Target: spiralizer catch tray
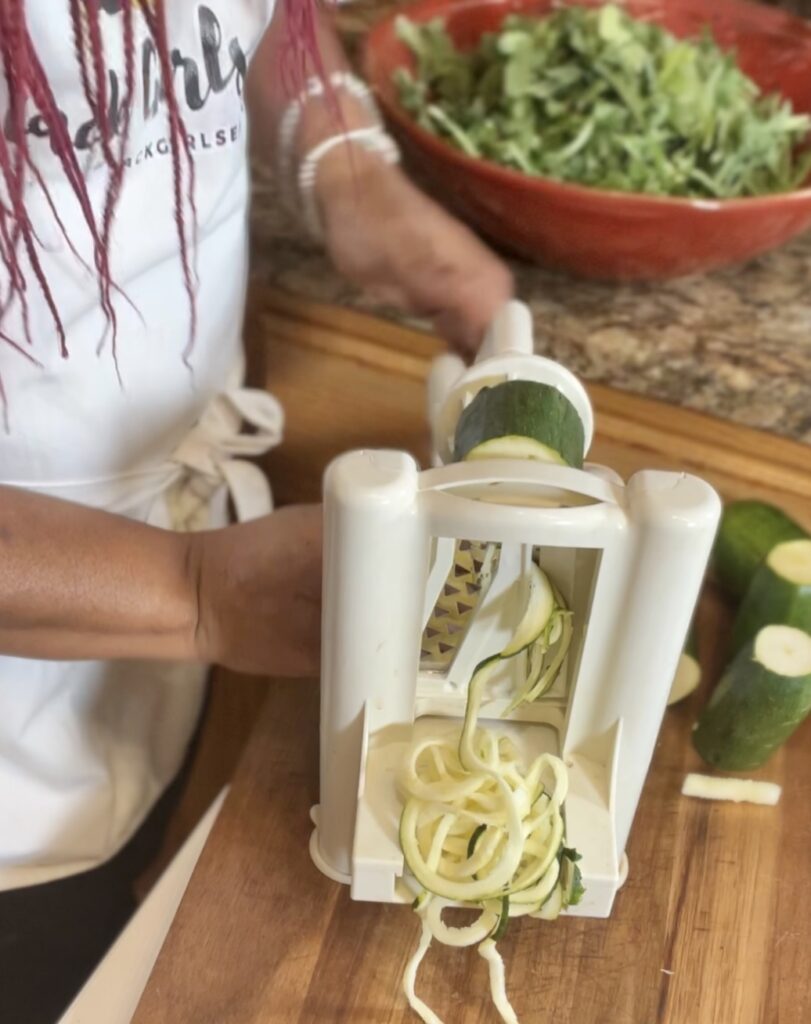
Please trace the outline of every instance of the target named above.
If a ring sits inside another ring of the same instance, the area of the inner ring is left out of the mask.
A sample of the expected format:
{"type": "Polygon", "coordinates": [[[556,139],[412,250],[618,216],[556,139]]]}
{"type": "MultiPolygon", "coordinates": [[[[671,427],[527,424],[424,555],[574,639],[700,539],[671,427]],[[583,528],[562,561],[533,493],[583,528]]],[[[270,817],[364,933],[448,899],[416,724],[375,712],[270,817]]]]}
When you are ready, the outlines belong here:
{"type": "Polygon", "coordinates": [[[711,486],[691,475],[651,470],[636,473],[626,484],[612,470],[585,462],[582,470],[540,461],[502,458],[456,463],[450,461],[457,418],[480,388],[507,380],[533,380],[555,387],[569,399],[583,423],[586,452],[592,440],[594,415],[580,381],[559,364],[534,354],[530,314],[515,302],[497,319],[475,365],[468,369],[453,355],[440,358],[433,369],[428,393],[435,454],[435,467],[421,471],[412,457],[397,451],[357,451],[339,457],[325,478],[325,550],[320,739],[320,803],[313,813],[312,859],[324,873],[349,885],[354,899],[397,903],[413,898],[397,833],[403,804],[396,781],[409,748],[423,736],[458,735],[475,665],[506,646],[527,604],[528,570],[533,559],[555,584],[572,613],[573,638],[557,681],[546,694],[501,718],[527,671],[526,652],[503,662],[488,688],[479,721],[510,733],[527,762],[544,750],[561,756],[570,771],[565,810],[567,842],[579,851],[586,897],[568,913],[607,917],[627,867],[624,851],[718,522],[721,504],[711,486]]]}

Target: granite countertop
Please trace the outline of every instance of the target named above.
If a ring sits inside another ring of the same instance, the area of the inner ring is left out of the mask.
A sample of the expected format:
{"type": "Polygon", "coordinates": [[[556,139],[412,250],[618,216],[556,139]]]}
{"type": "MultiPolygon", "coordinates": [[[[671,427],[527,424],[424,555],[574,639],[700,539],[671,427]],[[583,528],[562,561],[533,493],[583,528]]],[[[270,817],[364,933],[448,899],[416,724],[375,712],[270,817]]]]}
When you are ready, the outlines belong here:
{"type": "MultiPolygon", "coordinates": [[[[811,443],[811,237],[810,233],[786,247],[742,267],[662,284],[608,285],[575,280],[523,263],[513,262],[519,296],[531,306],[535,317],[538,350],[564,363],[584,378],[653,397],[811,443]]],[[[255,174],[252,264],[253,278],[316,301],[344,305],[395,319],[399,316],[359,294],[332,270],[324,257],[280,208],[271,177],[260,169],[255,174]]],[[[364,22],[363,10],[352,5],[354,25],[364,22]]],[[[807,12],[809,0],[784,4],[807,12]]]]}

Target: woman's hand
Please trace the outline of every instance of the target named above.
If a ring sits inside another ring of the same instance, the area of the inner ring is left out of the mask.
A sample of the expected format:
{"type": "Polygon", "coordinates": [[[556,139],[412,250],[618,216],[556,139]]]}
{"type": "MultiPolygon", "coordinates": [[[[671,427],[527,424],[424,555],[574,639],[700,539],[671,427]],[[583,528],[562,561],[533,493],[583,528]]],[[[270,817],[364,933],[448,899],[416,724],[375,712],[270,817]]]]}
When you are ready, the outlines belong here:
{"type": "Polygon", "coordinates": [[[198,615],[195,641],[199,660],[219,663],[238,671],[289,677],[316,677],[320,669],[322,517],[320,505],[285,507],[261,519],[215,531],[190,535],[191,555],[189,560],[197,594],[198,615]]]}
{"type": "Polygon", "coordinates": [[[508,268],[475,235],[412,185],[399,169],[387,165],[378,157],[355,147],[344,147],[328,155],[319,167],[316,195],[329,254],[338,270],[349,280],[383,301],[432,320],[435,329],[462,353],[475,353],[496,311],[513,296],[513,282],[508,268]]]}
{"type": "Polygon", "coordinates": [[[152,527],[114,514],[19,489],[0,486],[0,652],[17,657],[64,660],[129,659],[217,662],[240,671],[281,676],[317,676],[320,668],[321,506],[290,506],[253,522],[200,533],[185,534],[152,527]]]}

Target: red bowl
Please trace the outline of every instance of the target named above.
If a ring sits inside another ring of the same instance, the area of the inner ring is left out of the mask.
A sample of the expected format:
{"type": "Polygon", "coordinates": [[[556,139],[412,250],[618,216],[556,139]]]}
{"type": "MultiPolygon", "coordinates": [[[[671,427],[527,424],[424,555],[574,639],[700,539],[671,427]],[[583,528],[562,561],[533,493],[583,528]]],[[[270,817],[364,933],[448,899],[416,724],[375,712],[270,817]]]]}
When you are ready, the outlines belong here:
{"type": "MultiPolygon", "coordinates": [[[[394,14],[375,27],[366,42],[366,73],[407,156],[437,196],[497,245],[522,257],[584,277],[612,280],[665,279],[708,270],[752,258],[782,244],[811,227],[811,185],[793,192],[749,199],[714,201],[654,197],[589,188],[533,177],[467,156],[419,127],[400,105],[391,76],[399,66],[413,67],[413,57],[396,38],[394,14]]],[[[709,24],[720,46],[736,51],[740,65],[764,90],[781,92],[801,112],[811,112],[811,24],[772,8],[733,0],[628,0],[625,7],[634,16],[659,23],[678,36],[697,36],[709,24]]],[[[482,33],[496,29],[507,15],[517,12],[542,16],[561,4],[549,0],[419,0],[404,11],[416,23],[442,17],[458,46],[473,47],[482,33]]],[[[580,0],[584,5],[599,6],[598,0],[580,0]]]]}

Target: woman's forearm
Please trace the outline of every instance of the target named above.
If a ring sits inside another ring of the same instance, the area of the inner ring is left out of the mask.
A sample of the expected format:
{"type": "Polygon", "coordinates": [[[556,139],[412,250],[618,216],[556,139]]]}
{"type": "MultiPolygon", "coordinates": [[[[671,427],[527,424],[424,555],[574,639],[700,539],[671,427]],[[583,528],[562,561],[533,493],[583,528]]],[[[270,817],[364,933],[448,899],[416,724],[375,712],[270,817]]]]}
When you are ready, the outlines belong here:
{"type": "MultiPolygon", "coordinates": [[[[276,163],[280,120],[295,94],[291,94],[290,84],[282,72],[286,52],[289,56],[289,39],[283,4],[277,4],[274,17],[252,60],[248,76],[247,99],[251,117],[252,144],[260,158],[272,165],[276,163]]],[[[342,90],[336,90],[330,101],[310,100],[303,110],[293,142],[293,158],[299,158],[324,138],[340,129],[366,126],[369,122],[369,112],[362,103],[342,90]]],[[[348,63],[328,12],[319,11],[316,24],[320,69],[312,62],[304,69],[304,77],[323,74],[328,79],[333,72],[348,69],[348,63]]]]}
{"type": "Polygon", "coordinates": [[[14,488],[0,487],[0,653],[24,657],[67,660],[122,658],[190,659],[194,657],[197,605],[192,545],[181,535],[153,528],[107,513],[14,488]]]}
{"type": "Polygon", "coordinates": [[[304,74],[330,79],[335,87],[328,97],[312,95],[319,90],[307,88],[305,97],[291,95],[290,80],[282,72],[290,38],[280,3],[275,17],[253,58],[247,81],[252,137],[259,155],[277,171],[277,192],[302,214],[302,225],[319,238],[334,267],[351,283],[379,301],[432,321],[434,329],[465,354],[475,352],[493,318],[514,293],[511,271],[472,232],[424,195],[407,178],[397,165],[394,143],[378,132],[341,139],[343,132],[380,127],[378,114],[354,84],[333,75],[348,66],[328,15],[318,16],[319,68],[311,64],[304,74]],[[300,97],[305,101],[289,109],[289,104],[300,97]],[[285,110],[292,109],[291,118],[285,122],[285,110]]]}

